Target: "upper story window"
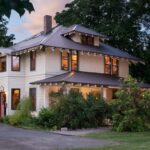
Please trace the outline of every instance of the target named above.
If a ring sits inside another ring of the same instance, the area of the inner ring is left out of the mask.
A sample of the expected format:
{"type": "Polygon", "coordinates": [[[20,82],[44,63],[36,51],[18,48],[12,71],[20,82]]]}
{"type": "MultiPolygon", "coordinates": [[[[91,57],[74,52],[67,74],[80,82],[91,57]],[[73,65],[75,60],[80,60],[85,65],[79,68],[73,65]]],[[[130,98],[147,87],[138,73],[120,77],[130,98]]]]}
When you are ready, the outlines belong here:
{"type": "Polygon", "coordinates": [[[35,71],[36,69],[36,51],[31,51],[30,54],[30,71],[35,71]]]}
{"type": "Polygon", "coordinates": [[[13,56],[11,57],[12,61],[12,71],[20,71],[20,56],[13,56]]]}
{"type": "Polygon", "coordinates": [[[112,58],[108,56],[105,56],[105,63],[104,70],[105,74],[109,74],[113,75],[118,76],[119,70],[119,62],[116,58],[112,58]]]}
{"type": "Polygon", "coordinates": [[[5,72],[6,70],[6,56],[2,57],[0,57],[0,72],[5,72]]]}
{"type": "Polygon", "coordinates": [[[93,45],[94,45],[94,37],[82,35],[81,38],[81,40],[82,44],[93,45]]]}
{"type": "Polygon", "coordinates": [[[78,71],[78,53],[72,53],[71,58],[71,71],[78,71]]]}
{"type": "Polygon", "coordinates": [[[69,53],[68,53],[64,51],[64,52],[61,53],[61,69],[67,71],[69,70],[69,53]]]}

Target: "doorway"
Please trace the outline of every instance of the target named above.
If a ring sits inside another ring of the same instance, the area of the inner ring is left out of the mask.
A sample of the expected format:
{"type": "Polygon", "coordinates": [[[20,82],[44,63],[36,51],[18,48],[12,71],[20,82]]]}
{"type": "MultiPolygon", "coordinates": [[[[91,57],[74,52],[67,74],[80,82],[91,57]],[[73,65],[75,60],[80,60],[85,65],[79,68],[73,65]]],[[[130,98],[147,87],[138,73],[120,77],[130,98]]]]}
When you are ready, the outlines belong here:
{"type": "Polygon", "coordinates": [[[5,92],[0,92],[0,118],[6,116],[6,96],[5,92]]]}

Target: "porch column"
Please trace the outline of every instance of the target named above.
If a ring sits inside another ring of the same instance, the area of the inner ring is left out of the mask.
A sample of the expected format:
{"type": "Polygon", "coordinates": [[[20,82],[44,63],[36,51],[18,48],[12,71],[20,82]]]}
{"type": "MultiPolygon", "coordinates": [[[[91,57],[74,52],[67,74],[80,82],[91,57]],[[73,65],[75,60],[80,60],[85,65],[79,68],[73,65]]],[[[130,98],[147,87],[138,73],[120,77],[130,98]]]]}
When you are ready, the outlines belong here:
{"type": "Polygon", "coordinates": [[[104,91],[103,84],[101,87],[101,97],[103,100],[104,96],[103,98],[104,94],[103,91],[104,93],[103,89],[104,91]]]}

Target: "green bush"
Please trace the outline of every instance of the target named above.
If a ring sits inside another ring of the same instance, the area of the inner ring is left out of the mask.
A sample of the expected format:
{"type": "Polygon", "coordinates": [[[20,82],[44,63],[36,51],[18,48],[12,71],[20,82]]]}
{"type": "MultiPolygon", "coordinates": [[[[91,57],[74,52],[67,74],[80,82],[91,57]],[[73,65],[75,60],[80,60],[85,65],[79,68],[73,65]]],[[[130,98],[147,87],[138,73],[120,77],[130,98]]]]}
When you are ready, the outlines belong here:
{"type": "Polygon", "coordinates": [[[54,128],[56,126],[57,122],[57,118],[55,114],[54,110],[53,110],[49,108],[42,108],[40,111],[36,121],[37,125],[44,128],[54,128]]]}
{"type": "Polygon", "coordinates": [[[23,99],[22,99],[17,107],[17,109],[12,116],[9,116],[9,123],[12,125],[20,125],[25,123],[27,119],[28,121],[31,117],[31,100],[29,98],[25,98],[23,99]]]}
{"type": "MultiPolygon", "coordinates": [[[[102,99],[101,99],[100,95],[95,95],[91,93],[87,95],[87,96],[86,100],[81,93],[77,91],[71,90],[68,95],[60,95],[59,97],[57,93],[57,103],[53,108],[53,114],[54,112],[56,119],[57,117],[56,124],[57,128],[66,127],[73,129],[81,128],[98,127],[102,125],[104,125],[104,119],[108,117],[109,107],[107,103],[102,99]]],[[[48,121],[46,121],[46,123],[51,124],[47,122],[52,122],[53,119],[47,120],[49,119],[43,119],[48,121]]],[[[45,114],[44,114],[43,118],[48,116],[45,114]]],[[[56,94],[53,93],[54,97],[56,98],[56,94]]],[[[50,94],[51,96],[53,95],[51,94],[50,94]]],[[[49,110],[44,110],[47,111],[49,110]]]]}
{"type": "Polygon", "coordinates": [[[117,99],[113,103],[113,108],[114,112],[113,117],[113,129],[116,131],[123,131],[138,132],[142,131],[147,130],[149,125],[148,121],[150,116],[149,109],[150,111],[150,93],[148,92],[146,92],[142,93],[140,88],[136,80],[129,76],[128,78],[127,78],[123,81],[121,89],[117,92],[117,99]]]}

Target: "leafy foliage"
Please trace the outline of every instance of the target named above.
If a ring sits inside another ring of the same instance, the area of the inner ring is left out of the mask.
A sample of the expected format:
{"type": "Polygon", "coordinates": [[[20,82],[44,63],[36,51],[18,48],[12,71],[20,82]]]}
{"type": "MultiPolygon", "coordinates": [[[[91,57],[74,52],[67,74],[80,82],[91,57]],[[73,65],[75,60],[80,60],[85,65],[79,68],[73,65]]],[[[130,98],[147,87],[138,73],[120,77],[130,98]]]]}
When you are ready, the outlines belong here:
{"type": "Polygon", "coordinates": [[[96,30],[110,37],[110,39],[107,43],[115,47],[122,49],[131,53],[145,60],[145,65],[142,64],[132,65],[130,70],[132,74],[139,79],[143,79],[145,81],[150,82],[150,66],[149,68],[150,60],[150,55],[149,51],[150,45],[150,35],[148,34],[150,29],[150,1],[148,0],[110,0],[75,0],[70,3],[66,4],[66,9],[61,12],[57,13],[55,18],[58,23],[67,26],[74,24],[81,24],[96,30]]]}
{"type": "Polygon", "coordinates": [[[141,93],[141,90],[136,80],[130,76],[124,80],[121,88],[117,93],[117,97],[119,98],[114,101],[115,111],[113,117],[113,129],[117,131],[142,131],[146,130],[149,126],[149,122],[150,112],[149,114],[150,106],[150,92],[147,92],[141,93]]]}
{"type": "Polygon", "coordinates": [[[26,10],[30,13],[35,10],[34,9],[34,8],[31,2],[29,1],[31,0],[0,0],[0,17],[4,16],[2,15],[7,15],[5,16],[10,17],[11,11],[14,10],[21,16],[24,14],[26,10]]]}
{"type": "Polygon", "coordinates": [[[13,115],[11,116],[9,116],[9,122],[11,125],[15,125],[26,124],[26,122],[28,123],[31,118],[31,100],[29,98],[26,98],[22,99],[17,107],[17,109],[13,115]]]}
{"type": "Polygon", "coordinates": [[[7,47],[12,46],[13,42],[14,38],[15,39],[13,34],[9,35],[7,35],[7,32],[8,30],[6,26],[8,22],[3,18],[1,18],[0,21],[0,47],[7,47]]]}

